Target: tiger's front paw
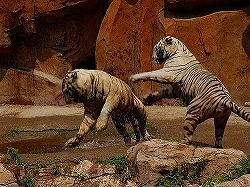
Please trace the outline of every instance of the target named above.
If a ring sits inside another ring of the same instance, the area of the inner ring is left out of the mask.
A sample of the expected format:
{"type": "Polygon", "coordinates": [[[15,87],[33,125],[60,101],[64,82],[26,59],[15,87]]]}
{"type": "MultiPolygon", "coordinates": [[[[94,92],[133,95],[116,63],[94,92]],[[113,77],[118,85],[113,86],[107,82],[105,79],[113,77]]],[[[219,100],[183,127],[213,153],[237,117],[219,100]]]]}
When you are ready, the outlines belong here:
{"type": "Polygon", "coordinates": [[[189,145],[190,143],[190,141],[186,139],[183,139],[179,142],[182,144],[184,144],[189,145]]]}
{"type": "Polygon", "coordinates": [[[106,129],[107,125],[106,125],[103,123],[97,122],[96,125],[96,130],[99,131],[104,131],[102,130],[106,129]]]}
{"type": "Polygon", "coordinates": [[[71,148],[76,146],[79,145],[79,144],[82,139],[82,138],[75,136],[77,137],[70,138],[65,144],[65,146],[71,148]]]}
{"type": "Polygon", "coordinates": [[[135,75],[131,75],[129,78],[130,81],[135,82],[139,81],[138,78],[137,74],[133,74],[135,75]]]}

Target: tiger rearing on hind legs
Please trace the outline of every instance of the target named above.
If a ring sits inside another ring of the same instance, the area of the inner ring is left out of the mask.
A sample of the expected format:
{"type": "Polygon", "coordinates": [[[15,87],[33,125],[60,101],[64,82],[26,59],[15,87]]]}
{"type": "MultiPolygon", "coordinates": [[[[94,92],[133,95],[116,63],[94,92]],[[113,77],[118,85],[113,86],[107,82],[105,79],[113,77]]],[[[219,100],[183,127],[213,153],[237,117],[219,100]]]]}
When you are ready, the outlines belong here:
{"type": "Polygon", "coordinates": [[[171,36],[167,36],[162,39],[154,46],[152,59],[157,63],[164,64],[163,68],[158,70],[131,75],[130,80],[134,82],[141,81],[153,81],[161,83],[171,84],[171,86],[148,95],[145,99],[145,103],[152,104],[156,99],[167,97],[179,97],[188,104],[184,128],[185,132],[183,140],[183,143],[189,143],[192,139],[192,137],[197,125],[209,118],[214,118],[215,132],[215,147],[222,148],[222,140],[226,124],[231,113],[231,111],[235,113],[250,123],[250,113],[239,107],[232,101],[228,91],[219,79],[203,67],[200,63],[181,41],[171,36]]]}

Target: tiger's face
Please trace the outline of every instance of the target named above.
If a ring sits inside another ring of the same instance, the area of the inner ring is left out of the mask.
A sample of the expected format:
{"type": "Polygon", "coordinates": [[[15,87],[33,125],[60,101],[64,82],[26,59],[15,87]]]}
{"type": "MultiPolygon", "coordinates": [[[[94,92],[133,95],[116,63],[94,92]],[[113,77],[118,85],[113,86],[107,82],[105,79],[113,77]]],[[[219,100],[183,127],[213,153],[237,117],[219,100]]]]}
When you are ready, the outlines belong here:
{"type": "Polygon", "coordinates": [[[76,102],[78,102],[79,98],[79,93],[77,89],[76,88],[76,82],[77,76],[77,72],[72,72],[74,73],[68,72],[63,79],[62,84],[62,90],[64,97],[66,103],[69,104],[76,102]]]}
{"type": "Polygon", "coordinates": [[[177,46],[175,42],[175,38],[170,36],[168,36],[163,38],[154,46],[153,51],[153,53],[152,57],[155,62],[160,64],[164,63],[167,59],[174,55],[176,55],[175,54],[177,50],[177,46]]]}

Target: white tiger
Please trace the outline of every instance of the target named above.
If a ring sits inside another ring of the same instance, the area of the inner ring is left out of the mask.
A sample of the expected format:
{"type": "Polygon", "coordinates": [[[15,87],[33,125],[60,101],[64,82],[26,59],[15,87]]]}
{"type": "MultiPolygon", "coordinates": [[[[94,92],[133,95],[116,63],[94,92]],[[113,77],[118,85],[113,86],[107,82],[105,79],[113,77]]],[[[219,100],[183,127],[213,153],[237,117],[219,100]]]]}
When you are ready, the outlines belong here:
{"type": "Polygon", "coordinates": [[[152,59],[159,64],[164,64],[163,68],[159,70],[137,74],[131,76],[130,80],[134,82],[141,80],[146,81],[153,81],[162,83],[171,84],[171,86],[167,88],[150,94],[145,98],[145,102],[151,104],[157,99],[165,97],[180,97],[188,104],[184,127],[185,133],[183,140],[184,143],[189,143],[192,139],[192,137],[197,125],[209,118],[214,118],[215,132],[215,147],[221,148],[224,131],[226,125],[229,117],[232,111],[244,119],[250,122],[250,113],[237,106],[234,102],[232,102],[228,91],[219,79],[204,68],[200,63],[181,41],[171,36],[167,36],[162,39],[154,46],[152,59]]]}
{"type": "Polygon", "coordinates": [[[146,129],[146,118],[147,118],[144,106],[140,100],[136,97],[129,86],[123,81],[103,71],[97,70],[76,69],[71,72],[68,72],[63,79],[62,90],[66,103],[80,102],[84,104],[84,117],[79,130],[76,136],[68,140],[65,145],[69,147],[73,147],[79,144],[80,142],[94,125],[98,131],[104,130],[107,126],[109,117],[111,116],[117,130],[123,137],[125,143],[130,143],[131,139],[126,129],[125,124],[131,122],[136,136],[136,141],[140,141],[140,133],[145,140],[149,140],[151,138],[146,129]]]}

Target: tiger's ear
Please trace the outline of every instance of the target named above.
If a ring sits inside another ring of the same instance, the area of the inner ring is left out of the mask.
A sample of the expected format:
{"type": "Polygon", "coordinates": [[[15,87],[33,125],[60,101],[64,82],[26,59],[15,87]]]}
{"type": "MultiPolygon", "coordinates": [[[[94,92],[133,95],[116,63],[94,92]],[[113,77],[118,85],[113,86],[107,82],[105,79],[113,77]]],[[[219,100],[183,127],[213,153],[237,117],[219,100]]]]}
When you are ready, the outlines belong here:
{"type": "Polygon", "coordinates": [[[71,74],[71,78],[74,80],[77,79],[77,72],[75,72],[71,74]]]}
{"type": "Polygon", "coordinates": [[[171,45],[172,43],[172,38],[168,37],[165,39],[165,41],[167,45],[171,45]]]}

